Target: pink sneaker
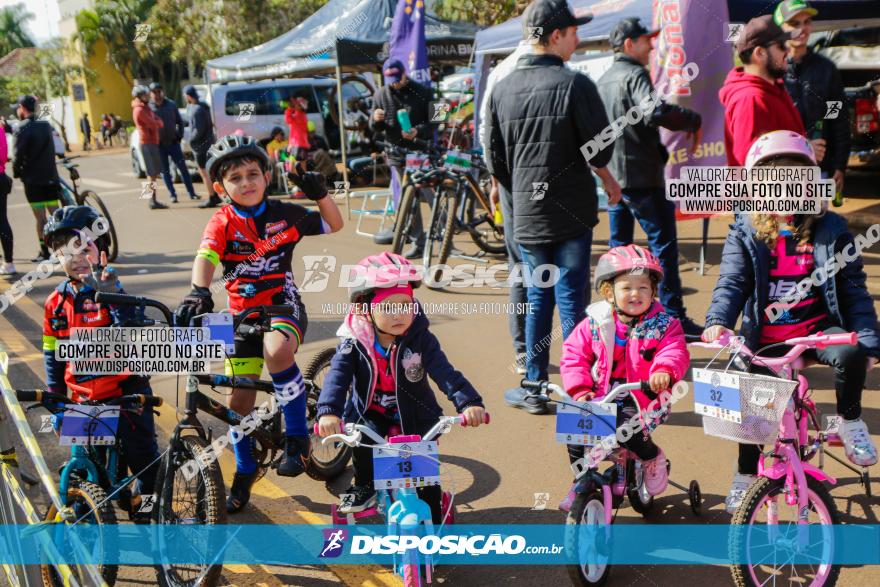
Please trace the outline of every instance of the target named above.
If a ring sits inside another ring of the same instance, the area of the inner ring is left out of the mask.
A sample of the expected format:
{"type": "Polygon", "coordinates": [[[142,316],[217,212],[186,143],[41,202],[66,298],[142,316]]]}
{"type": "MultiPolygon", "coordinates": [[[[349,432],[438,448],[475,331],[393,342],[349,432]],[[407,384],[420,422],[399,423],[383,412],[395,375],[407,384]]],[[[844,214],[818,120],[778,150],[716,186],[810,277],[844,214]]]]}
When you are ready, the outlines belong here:
{"type": "Polygon", "coordinates": [[[650,495],[655,496],[664,492],[667,488],[668,478],[667,461],[664,452],[660,448],[658,456],[651,460],[643,463],[644,469],[644,484],[647,491],[650,495]]]}
{"type": "Polygon", "coordinates": [[[574,500],[576,496],[575,489],[575,484],[573,484],[565,498],[559,503],[558,508],[560,510],[567,513],[570,511],[574,500]]]}

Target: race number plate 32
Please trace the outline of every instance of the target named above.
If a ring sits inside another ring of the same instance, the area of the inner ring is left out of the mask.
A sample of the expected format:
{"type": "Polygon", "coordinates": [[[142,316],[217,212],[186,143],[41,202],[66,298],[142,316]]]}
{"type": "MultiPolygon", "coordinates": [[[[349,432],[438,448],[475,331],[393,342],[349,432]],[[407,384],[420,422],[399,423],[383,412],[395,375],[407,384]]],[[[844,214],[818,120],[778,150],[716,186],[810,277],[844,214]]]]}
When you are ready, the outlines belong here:
{"type": "Polygon", "coordinates": [[[120,411],[119,406],[90,406],[82,405],[65,410],[62,422],[59,444],[63,446],[106,446],[115,444],[120,411]]]}
{"type": "Polygon", "coordinates": [[[607,436],[616,437],[616,427],[617,405],[597,402],[583,402],[576,405],[567,403],[557,404],[556,431],[556,439],[559,443],[592,446],[599,444],[602,438],[607,436]]]}
{"type": "Polygon", "coordinates": [[[426,441],[391,445],[390,447],[373,449],[374,486],[378,490],[397,489],[422,487],[440,484],[439,469],[438,446],[437,441],[426,441]]]}
{"type": "Polygon", "coordinates": [[[694,369],[694,411],[698,414],[737,423],[742,423],[742,417],[740,387],[740,378],[738,374],[702,369],[694,369]]]}

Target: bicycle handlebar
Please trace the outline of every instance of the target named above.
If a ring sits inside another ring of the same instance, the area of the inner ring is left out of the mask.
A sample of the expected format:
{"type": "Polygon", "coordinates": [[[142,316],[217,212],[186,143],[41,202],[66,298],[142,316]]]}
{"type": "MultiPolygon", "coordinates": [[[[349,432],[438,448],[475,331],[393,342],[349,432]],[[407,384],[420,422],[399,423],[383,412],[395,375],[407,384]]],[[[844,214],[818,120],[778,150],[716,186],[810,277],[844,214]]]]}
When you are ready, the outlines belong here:
{"type": "Polygon", "coordinates": [[[781,369],[797,360],[805,351],[814,348],[823,349],[829,346],[846,345],[854,345],[858,343],[858,334],[854,332],[830,334],[825,334],[821,331],[816,334],[788,339],[781,343],[792,347],[783,357],[763,357],[748,348],[744,343],[742,337],[734,336],[728,333],[723,333],[715,342],[699,342],[689,343],[689,346],[712,349],[722,349],[730,347],[732,351],[750,358],[759,365],[776,370],[781,369]]]}
{"type": "MultiPolygon", "coordinates": [[[[16,390],[16,398],[22,402],[31,402],[44,403],[48,401],[53,401],[64,404],[73,404],[80,405],[67,396],[45,390],[16,390]]],[[[140,394],[128,394],[100,402],[84,404],[87,405],[120,405],[128,403],[133,403],[145,407],[159,407],[163,405],[163,399],[157,396],[140,394]]]]}
{"type": "MultiPolygon", "coordinates": [[[[549,394],[547,392],[555,393],[563,398],[570,401],[574,401],[572,397],[560,386],[546,381],[538,381],[523,379],[519,385],[525,389],[532,389],[538,391],[538,394],[532,394],[533,396],[540,395],[548,399],[549,394]]],[[[649,382],[645,381],[623,384],[614,387],[609,394],[607,392],[597,403],[610,403],[634,391],[640,390],[646,393],[652,393],[649,382]]]]}
{"type": "MultiPolygon", "coordinates": [[[[348,423],[343,425],[346,434],[333,434],[322,439],[322,445],[331,440],[338,440],[349,446],[356,447],[361,445],[361,439],[364,434],[374,441],[375,446],[384,446],[390,444],[371,428],[365,425],[348,423]]],[[[438,421],[420,440],[429,442],[441,434],[449,432],[454,424],[460,424],[464,427],[468,426],[463,415],[448,417],[441,417],[438,421]]],[[[483,424],[489,424],[490,416],[488,412],[483,413],[483,424]]],[[[316,435],[318,432],[318,424],[314,427],[316,435]]]]}

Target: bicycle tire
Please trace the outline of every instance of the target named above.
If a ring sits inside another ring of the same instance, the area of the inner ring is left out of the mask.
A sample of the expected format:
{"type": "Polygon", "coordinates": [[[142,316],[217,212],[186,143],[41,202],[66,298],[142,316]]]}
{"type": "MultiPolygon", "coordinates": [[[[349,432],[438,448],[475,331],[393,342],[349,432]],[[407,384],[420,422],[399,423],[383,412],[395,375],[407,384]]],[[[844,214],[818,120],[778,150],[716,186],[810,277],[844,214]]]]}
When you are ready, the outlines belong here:
{"type": "Polygon", "coordinates": [[[108,261],[112,262],[116,260],[119,252],[119,247],[117,234],[110,214],[102,200],[93,190],[87,190],[80,193],[80,205],[86,205],[98,210],[101,215],[107,220],[109,228],[107,233],[110,243],[108,252],[108,261]]]}
{"type": "MultiPolygon", "coordinates": [[[[175,476],[185,463],[194,462],[198,467],[198,474],[193,477],[199,479],[196,494],[200,496],[195,513],[199,523],[206,525],[226,524],[225,489],[218,461],[214,458],[202,457],[207,451],[209,445],[206,440],[199,436],[191,435],[179,439],[181,450],[175,451],[171,448],[161,461],[156,481],[156,502],[153,512],[153,522],[157,524],[174,524],[165,517],[177,514],[172,511],[175,501],[175,476]]],[[[155,566],[158,584],[163,587],[214,587],[219,581],[223,565],[203,565],[193,580],[182,579],[177,566],[160,564],[155,566]]],[[[215,555],[218,548],[207,548],[207,555],[215,555]]]]}
{"type": "Polygon", "coordinates": [[[644,485],[644,472],[643,465],[641,465],[641,475],[636,474],[636,465],[633,461],[630,467],[631,471],[627,486],[627,497],[630,504],[633,509],[644,517],[647,517],[653,508],[654,500],[654,496],[649,495],[644,485]]]}
{"type": "MultiPolygon", "coordinates": [[[[731,524],[735,526],[754,526],[750,522],[758,512],[760,508],[764,508],[765,499],[771,495],[782,496],[786,478],[774,479],[760,477],[752,485],[744,497],[742,503],[734,515],[731,524]]],[[[813,512],[823,515],[816,510],[816,503],[820,503],[820,509],[824,509],[829,522],[835,526],[839,523],[839,516],[832,497],[823,483],[807,475],[808,495],[808,503],[813,512]]],[[[754,586],[751,564],[733,564],[730,568],[736,587],[754,586]]],[[[733,531],[729,545],[731,560],[739,560],[739,553],[743,551],[746,532],[733,531]]],[[[813,587],[831,587],[836,584],[841,568],[840,564],[830,564],[825,582],[816,584],[813,580],[813,587]]],[[[834,531],[831,525],[831,547],[833,555],[834,543],[834,531]]],[[[806,578],[804,573],[798,573],[799,580],[806,578]]]]}
{"type": "Polygon", "coordinates": [[[418,200],[414,184],[407,184],[402,193],[397,217],[395,221],[393,238],[392,243],[392,252],[398,255],[402,253],[404,244],[407,242],[407,237],[411,227],[414,204],[418,206],[418,200]]]}
{"type": "MultiPolygon", "coordinates": [[[[92,512],[90,517],[94,517],[97,525],[116,525],[117,521],[113,504],[107,497],[106,492],[99,486],[93,483],[72,477],[68,488],[67,505],[74,507],[78,519],[88,511],[92,512]]],[[[52,564],[42,564],[39,569],[45,587],[62,587],[64,583],[52,564]]],[[[98,572],[109,587],[114,585],[118,574],[118,565],[101,565],[98,572]]],[[[118,543],[115,547],[112,541],[105,545],[102,540],[101,549],[101,556],[113,559],[117,558],[118,543]]],[[[50,505],[45,518],[48,521],[53,521],[57,515],[57,511],[54,505],[50,505]]],[[[78,574],[81,584],[89,584],[88,577],[84,577],[78,573],[78,568],[72,565],[71,569],[78,574]]]]}
{"type": "MultiPolygon", "coordinates": [[[[604,522],[604,504],[600,492],[590,491],[576,495],[566,519],[565,550],[569,557],[579,557],[581,547],[588,548],[588,544],[580,544],[580,537],[583,533],[581,527],[588,524],[602,526],[604,522]]],[[[605,556],[606,562],[594,564],[593,569],[589,569],[590,564],[580,565],[580,558],[575,559],[577,563],[567,565],[570,578],[573,584],[585,587],[599,587],[605,584],[610,573],[611,565],[607,563],[607,556],[605,556]]],[[[602,552],[593,554],[601,560],[602,552]]]]}
{"type": "MultiPolygon", "coordinates": [[[[324,459],[322,455],[316,458],[316,453],[312,450],[309,468],[318,480],[330,480],[336,478],[345,470],[352,455],[352,448],[345,444],[338,442],[336,447],[337,451],[336,455],[328,459],[324,459]]],[[[333,346],[323,350],[309,362],[303,373],[303,379],[313,381],[325,368],[329,368],[331,360],[335,355],[336,350],[333,346]]],[[[320,437],[314,433],[314,425],[317,421],[317,404],[320,388],[316,384],[310,389],[307,401],[308,424],[311,438],[312,447],[321,442],[320,437]]]]}
{"type": "MultiPolygon", "coordinates": [[[[466,192],[465,197],[469,199],[464,210],[464,222],[470,237],[480,249],[487,253],[494,254],[505,254],[506,248],[503,226],[496,226],[494,219],[489,210],[483,210],[484,206],[474,191],[480,188],[468,178],[465,182],[470,196],[466,192]],[[478,229],[474,224],[479,204],[484,219],[476,224],[478,226],[484,224],[489,228],[487,232],[478,229]]],[[[485,199],[488,201],[488,195],[485,199]]]]}
{"type": "MultiPolygon", "coordinates": [[[[426,269],[438,265],[443,266],[447,261],[452,249],[452,243],[455,230],[456,213],[459,201],[456,191],[448,186],[442,186],[438,190],[434,198],[430,223],[426,234],[423,257],[423,263],[426,269]],[[437,247],[437,253],[436,264],[433,253],[437,247]]],[[[442,276],[442,269],[435,269],[430,271],[430,275],[425,275],[425,285],[433,288],[442,276]]]]}

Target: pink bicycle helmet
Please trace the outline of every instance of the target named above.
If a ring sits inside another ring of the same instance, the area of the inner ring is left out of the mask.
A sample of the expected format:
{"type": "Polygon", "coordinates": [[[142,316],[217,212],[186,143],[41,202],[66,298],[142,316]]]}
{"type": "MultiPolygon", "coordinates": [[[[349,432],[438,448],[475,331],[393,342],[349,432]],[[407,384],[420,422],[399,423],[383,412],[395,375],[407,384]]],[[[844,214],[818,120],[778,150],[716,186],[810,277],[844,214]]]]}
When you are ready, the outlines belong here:
{"type": "Polygon", "coordinates": [[[816,166],[816,159],[812,147],[805,137],[793,131],[778,130],[763,134],[753,143],[748,152],[745,162],[745,167],[750,168],[767,159],[784,155],[801,157],[811,164],[816,166]]]}
{"type": "Polygon", "coordinates": [[[610,281],[623,274],[642,274],[646,271],[659,282],[663,277],[663,271],[658,259],[649,251],[638,245],[632,244],[613,248],[601,256],[597,264],[594,274],[595,289],[599,291],[601,285],[606,281],[610,281]]]}
{"type": "Polygon", "coordinates": [[[384,252],[380,254],[368,256],[357,264],[355,285],[349,286],[349,298],[351,303],[356,303],[364,297],[374,293],[377,289],[386,288],[410,284],[414,288],[421,286],[422,278],[418,268],[403,257],[394,253],[384,252]]]}

